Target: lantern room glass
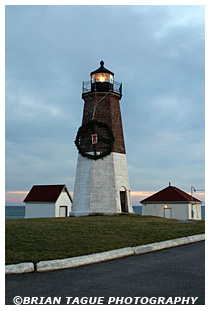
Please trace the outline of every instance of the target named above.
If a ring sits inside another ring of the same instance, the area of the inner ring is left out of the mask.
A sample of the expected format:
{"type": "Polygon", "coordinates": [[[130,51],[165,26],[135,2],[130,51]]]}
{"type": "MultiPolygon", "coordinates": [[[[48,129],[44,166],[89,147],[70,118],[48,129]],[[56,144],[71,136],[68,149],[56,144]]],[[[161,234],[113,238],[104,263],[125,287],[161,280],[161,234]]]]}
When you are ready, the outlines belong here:
{"type": "Polygon", "coordinates": [[[99,82],[108,82],[112,84],[113,84],[113,75],[112,75],[108,73],[96,73],[91,76],[91,81],[92,83],[99,82]]]}

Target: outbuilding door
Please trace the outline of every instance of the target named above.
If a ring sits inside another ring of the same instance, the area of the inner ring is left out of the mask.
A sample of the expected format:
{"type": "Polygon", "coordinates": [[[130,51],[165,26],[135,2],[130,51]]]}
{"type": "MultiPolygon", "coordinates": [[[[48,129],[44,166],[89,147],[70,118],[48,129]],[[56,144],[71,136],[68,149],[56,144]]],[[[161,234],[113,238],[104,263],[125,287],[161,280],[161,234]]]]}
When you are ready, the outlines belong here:
{"type": "Polygon", "coordinates": [[[67,206],[60,206],[59,211],[59,217],[67,217],[67,206]]]}
{"type": "Polygon", "coordinates": [[[164,217],[167,218],[172,218],[172,212],[171,208],[164,208],[164,217]]]}

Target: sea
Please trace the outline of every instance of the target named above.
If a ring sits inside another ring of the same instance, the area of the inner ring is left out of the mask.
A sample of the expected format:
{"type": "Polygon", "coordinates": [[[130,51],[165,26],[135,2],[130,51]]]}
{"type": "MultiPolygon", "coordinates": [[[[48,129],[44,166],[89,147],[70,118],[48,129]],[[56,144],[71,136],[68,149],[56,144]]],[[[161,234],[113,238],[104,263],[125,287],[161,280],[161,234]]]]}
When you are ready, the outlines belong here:
{"type": "Polygon", "coordinates": [[[25,206],[5,206],[5,219],[20,219],[25,217],[25,206]]]}
{"type": "MultiPolygon", "coordinates": [[[[20,219],[25,217],[25,206],[5,206],[5,219],[20,219]]],[[[133,206],[133,209],[134,213],[142,215],[142,207],[140,206],[133,206]]],[[[202,219],[205,220],[205,206],[201,206],[202,215],[202,219]]]]}

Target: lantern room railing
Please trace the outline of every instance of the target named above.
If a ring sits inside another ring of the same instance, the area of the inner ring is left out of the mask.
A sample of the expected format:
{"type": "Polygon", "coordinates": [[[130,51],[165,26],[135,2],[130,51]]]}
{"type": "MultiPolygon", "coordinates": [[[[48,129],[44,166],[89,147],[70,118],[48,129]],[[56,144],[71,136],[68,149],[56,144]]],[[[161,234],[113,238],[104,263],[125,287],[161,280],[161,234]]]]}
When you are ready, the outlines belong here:
{"type": "Polygon", "coordinates": [[[110,92],[116,93],[122,96],[122,83],[121,83],[114,81],[113,80],[113,84],[105,82],[98,82],[95,84],[96,83],[91,83],[91,81],[85,81],[87,82],[83,82],[82,87],[82,92],[83,94],[95,91],[98,91],[98,87],[97,85],[98,83],[104,85],[102,84],[106,84],[105,90],[108,91],[112,91],[110,92]]]}

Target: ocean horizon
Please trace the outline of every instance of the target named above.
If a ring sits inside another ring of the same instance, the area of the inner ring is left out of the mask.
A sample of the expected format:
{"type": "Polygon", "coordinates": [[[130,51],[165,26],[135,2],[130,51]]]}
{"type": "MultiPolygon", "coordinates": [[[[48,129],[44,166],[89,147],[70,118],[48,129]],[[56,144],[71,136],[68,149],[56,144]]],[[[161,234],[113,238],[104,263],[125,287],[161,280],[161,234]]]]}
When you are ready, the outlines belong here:
{"type": "MultiPolygon", "coordinates": [[[[25,206],[21,205],[17,206],[12,206],[5,205],[5,219],[21,219],[25,218],[25,206]]],[[[142,215],[142,207],[140,206],[133,206],[133,209],[134,213],[141,215],[142,215]]],[[[205,220],[205,206],[201,206],[202,216],[202,220],[205,220]]]]}

